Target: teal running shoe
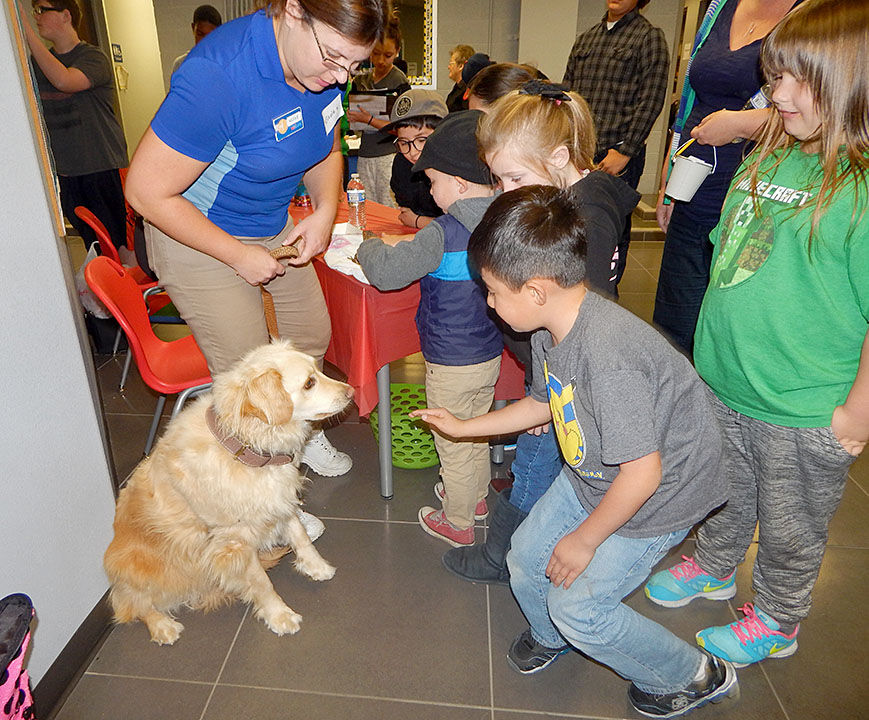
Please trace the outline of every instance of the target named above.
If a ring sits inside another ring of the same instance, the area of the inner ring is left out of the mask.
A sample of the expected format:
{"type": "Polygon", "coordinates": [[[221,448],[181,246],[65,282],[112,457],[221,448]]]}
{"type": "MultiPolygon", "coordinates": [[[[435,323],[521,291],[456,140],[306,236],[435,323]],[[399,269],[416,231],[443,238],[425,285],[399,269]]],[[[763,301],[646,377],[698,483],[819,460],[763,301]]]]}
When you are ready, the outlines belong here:
{"type": "Polygon", "coordinates": [[[740,668],[768,658],[782,658],[792,656],[798,648],[797,639],[799,624],[790,635],[780,631],[779,623],[761,610],[754,607],[750,602],[739,609],[744,613],[744,618],[727,626],[710,627],[695,634],[697,643],[714,655],[727,661],[740,668]]]}
{"type": "Polygon", "coordinates": [[[707,574],[697,565],[692,557],[683,556],[682,562],[666,570],[657,572],[650,577],[644,588],[645,595],[655,604],[672,608],[685,606],[694,599],[700,597],[711,600],[728,600],[736,594],[735,571],[722,580],[707,574]]]}

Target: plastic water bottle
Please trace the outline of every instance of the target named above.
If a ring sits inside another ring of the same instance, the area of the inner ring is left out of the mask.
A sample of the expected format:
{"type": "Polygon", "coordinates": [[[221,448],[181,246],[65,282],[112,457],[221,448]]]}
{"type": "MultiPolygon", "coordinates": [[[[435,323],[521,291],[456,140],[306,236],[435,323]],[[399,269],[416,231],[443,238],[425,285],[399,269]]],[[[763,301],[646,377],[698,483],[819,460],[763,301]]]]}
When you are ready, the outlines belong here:
{"type": "Polygon", "coordinates": [[[366,228],[365,189],[363,183],[360,178],[358,173],[352,173],[347,186],[347,197],[349,209],[349,213],[348,222],[353,225],[361,231],[366,228]]]}

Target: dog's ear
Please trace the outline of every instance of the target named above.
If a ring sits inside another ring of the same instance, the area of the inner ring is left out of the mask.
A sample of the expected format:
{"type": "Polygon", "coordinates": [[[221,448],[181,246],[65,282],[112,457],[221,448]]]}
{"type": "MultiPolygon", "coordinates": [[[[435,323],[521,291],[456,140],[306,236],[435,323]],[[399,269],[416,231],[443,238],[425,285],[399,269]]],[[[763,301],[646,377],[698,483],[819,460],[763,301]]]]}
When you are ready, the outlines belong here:
{"type": "Polygon", "coordinates": [[[246,395],[241,410],[242,415],[253,416],[270,425],[281,425],[290,421],[293,416],[293,402],[291,396],[284,390],[280,373],[274,369],[270,369],[251,380],[246,389],[246,395]]]}

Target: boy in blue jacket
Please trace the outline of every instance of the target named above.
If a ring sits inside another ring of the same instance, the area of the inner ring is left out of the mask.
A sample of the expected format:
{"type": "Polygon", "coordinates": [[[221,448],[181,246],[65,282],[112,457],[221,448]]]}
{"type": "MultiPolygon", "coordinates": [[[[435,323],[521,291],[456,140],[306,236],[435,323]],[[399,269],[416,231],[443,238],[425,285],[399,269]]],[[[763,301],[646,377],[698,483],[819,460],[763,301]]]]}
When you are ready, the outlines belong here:
{"type": "MultiPolygon", "coordinates": [[[[502,350],[502,335],[489,312],[481,282],[468,264],[467,249],[469,237],[491,202],[494,191],[489,170],[477,155],[476,130],[481,113],[473,110],[449,115],[428,138],[413,171],[424,171],[431,182],[432,197],[445,214],[433,220],[409,240],[388,244],[377,237],[364,241],[356,255],[369,281],[380,290],[398,289],[420,279],[421,298],[416,321],[426,365],[426,393],[429,404],[448,408],[456,417],[469,418],[487,412],[492,405],[502,350]]],[[[417,515],[424,531],[456,547],[474,545],[474,520],[488,516],[486,499],[490,474],[488,442],[480,439],[460,440],[435,431],[434,439],[441,465],[441,480],[435,486],[435,493],[442,502],[442,509],[424,506],[417,515]]]]}

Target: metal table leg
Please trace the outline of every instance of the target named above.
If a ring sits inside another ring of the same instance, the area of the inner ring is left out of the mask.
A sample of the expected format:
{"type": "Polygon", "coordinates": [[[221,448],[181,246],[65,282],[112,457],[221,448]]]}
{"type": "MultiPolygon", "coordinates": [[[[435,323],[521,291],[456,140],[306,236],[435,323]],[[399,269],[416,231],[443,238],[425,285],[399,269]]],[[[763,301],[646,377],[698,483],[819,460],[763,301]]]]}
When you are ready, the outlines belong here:
{"type": "Polygon", "coordinates": [[[390,372],[389,363],[377,370],[379,437],[378,444],[381,494],[385,499],[391,499],[393,495],[393,475],[391,425],[391,403],[390,372]]]}
{"type": "MultiPolygon", "coordinates": [[[[490,449],[491,457],[491,461],[496,464],[502,464],[504,461],[504,445],[502,441],[501,443],[493,444],[490,449]]],[[[495,400],[492,407],[496,410],[500,409],[506,406],[507,402],[506,400],[495,400]]]]}

